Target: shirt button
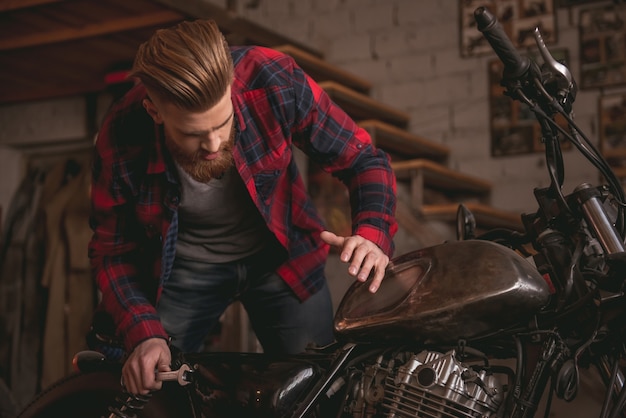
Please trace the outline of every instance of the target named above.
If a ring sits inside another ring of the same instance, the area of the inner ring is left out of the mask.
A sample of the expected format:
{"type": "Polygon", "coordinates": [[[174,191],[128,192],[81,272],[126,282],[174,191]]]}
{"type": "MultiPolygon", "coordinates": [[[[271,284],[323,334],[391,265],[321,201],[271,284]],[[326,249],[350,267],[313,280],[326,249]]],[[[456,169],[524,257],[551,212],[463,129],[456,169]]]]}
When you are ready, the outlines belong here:
{"type": "Polygon", "coordinates": [[[357,149],[362,149],[363,147],[364,146],[360,143],[358,144],[357,145],[357,149]]]}

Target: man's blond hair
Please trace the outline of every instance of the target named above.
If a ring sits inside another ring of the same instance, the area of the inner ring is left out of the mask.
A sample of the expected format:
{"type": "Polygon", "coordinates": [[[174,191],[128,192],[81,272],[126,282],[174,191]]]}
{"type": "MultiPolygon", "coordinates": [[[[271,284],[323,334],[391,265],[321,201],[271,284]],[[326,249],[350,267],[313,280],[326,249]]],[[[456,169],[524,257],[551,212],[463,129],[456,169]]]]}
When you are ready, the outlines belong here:
{"type": "Polygon", "coordinates": [[[151,94],[156,95],[155,99],[171,103],[182,109],[196,111],[206,110],[214,106],[224,95],[233,78],[233,62],[227,42],[214,20],[196,20],[182,22],[170,28],[157,30],[148,41],[144,42],[138,49],[130,76],[139,78],[151,94]]]}

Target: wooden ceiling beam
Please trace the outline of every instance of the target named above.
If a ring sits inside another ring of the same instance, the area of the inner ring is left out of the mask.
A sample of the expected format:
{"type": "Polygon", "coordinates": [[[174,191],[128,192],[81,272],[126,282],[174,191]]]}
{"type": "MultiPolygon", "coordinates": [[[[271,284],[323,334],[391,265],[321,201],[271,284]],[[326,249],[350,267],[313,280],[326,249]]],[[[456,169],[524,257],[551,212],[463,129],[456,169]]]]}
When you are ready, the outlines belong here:
{"type": "Polygon", "coordinates": [[[3,0],[0,4],[0,12],[10,11],[14,10],[23,9],[29,8],[42,5],[54,3],[61,3],[67,0],[3,0]]]}
{"type": "Polygon", "coordinates": [[[232,22],[236,19],[236,14],[233,12],[211,3],[207,1],[191,1],[169,0],[152,0],[153,2],[174,10],[177,10],[187,15],[197,18],[214,19],[220,28],[228,28],[232,26],[232,22]]]}
{"type": "Polygon", "coordinates": [[[4,89],[0,92],[0,103],[15,103],[57,98],[66,97],[76,95],[83,95],[90,92],[101,92],[105,86],[103,82],[88,83],[71,85],[55,85],[52,83],[37,85],[26,85],[25,88],[8,91],[4,89]]]}
{"type": "Polygon", "coordinates": [[[160,11],[152,13],[133,17],[115,19],[104,22],[88,24],[78,28],[69,28],[51,31],[12,38],[8,38],[0,39],[0,51],[6,51],[15,49],[32,47],[81,39],[104,35],[136,29],[172,23],[184,19],[183,15],[177,12],[171,11],[160,11]]]}
{"type": "Polygon", "coordinates": [[[233,10],[234,6],[229,2],[228,10],[206,1],[156,0],[152,0],[155,2],[182,12],[190,16],[203,19],[213,19],[224,33],[227,36],[232,33],[236,34],[238,39],[251,41],[256,44],[268,47],[272,47],[286,44],[290,44],[317,57],[321,58],[322,54],[318,51],[302,43],[296,41],[248,20],[237,16],[233,10]]]}

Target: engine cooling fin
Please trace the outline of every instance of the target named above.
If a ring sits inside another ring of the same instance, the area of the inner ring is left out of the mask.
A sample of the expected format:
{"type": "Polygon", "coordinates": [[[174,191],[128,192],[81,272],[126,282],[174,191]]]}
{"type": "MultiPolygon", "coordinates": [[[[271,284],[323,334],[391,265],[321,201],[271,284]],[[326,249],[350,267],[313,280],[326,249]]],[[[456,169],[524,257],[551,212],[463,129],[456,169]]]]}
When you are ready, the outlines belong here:
{"type": "Polygon", "coordinates": [[[461,400],[464,402],[456,402],[455,399],[463,396],[458,394],[447,399],[435,393],[425,390],[418,386],[410,384],[404,384],[396,385],[393,378],[389,377],[386,379],[385,394],[383,401],[383,408],[388,411],[388,417],[407,418],[421,417],[428,418],[479,418],[489,416],[490,412],[484,408],[476,409],[465,405],[466,398],[461,400]]]}

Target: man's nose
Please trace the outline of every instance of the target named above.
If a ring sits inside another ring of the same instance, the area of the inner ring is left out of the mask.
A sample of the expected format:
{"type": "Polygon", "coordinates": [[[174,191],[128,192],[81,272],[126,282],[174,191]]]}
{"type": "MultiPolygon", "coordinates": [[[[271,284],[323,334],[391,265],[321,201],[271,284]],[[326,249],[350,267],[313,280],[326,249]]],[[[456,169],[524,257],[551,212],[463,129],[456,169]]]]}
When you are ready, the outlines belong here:
{"type": "Polygon", "coordinates": [[[221,141],[219,137],[216,133],[209,133],[209,134],[205,136],[201,142],[201,148],[209,152],[217,152],[219,149],[221,141]]]}

